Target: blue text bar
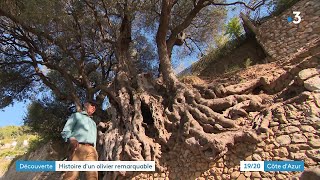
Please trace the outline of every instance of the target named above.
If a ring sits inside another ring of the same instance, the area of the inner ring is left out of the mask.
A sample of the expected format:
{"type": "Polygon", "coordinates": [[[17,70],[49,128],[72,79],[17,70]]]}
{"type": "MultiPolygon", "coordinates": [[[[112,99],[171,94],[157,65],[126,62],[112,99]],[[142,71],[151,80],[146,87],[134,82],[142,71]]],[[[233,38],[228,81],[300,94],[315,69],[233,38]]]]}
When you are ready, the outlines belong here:
{"type": "Polygon", "coordinates": [[[39,172],[42,171],[55,171],[56,169],[56,165],[55,161],[16,161],[16,171],[20,172],[33,171],[39,172]]]}
{"type": "Polygon", "coordinates": [[[264,161],[264,171],[304,171],[304,161],[264,161]]]}

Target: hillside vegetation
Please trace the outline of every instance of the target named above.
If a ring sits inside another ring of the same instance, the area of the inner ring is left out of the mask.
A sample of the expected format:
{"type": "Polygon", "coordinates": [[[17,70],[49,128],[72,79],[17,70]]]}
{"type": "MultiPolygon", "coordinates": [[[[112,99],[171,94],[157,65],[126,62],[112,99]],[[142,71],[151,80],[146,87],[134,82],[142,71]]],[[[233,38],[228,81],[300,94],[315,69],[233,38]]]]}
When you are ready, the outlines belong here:
{"type": "Polygon", "coordinates": [[[12,160],[13,159],[19,156],[24,154],[33,149],[35,149],[39,141],[39,137],[37,135],[29,133],[29,128],[26,126],[7,126],[3,127],[0,127],[0,176],[7,170],[12,160]]]}

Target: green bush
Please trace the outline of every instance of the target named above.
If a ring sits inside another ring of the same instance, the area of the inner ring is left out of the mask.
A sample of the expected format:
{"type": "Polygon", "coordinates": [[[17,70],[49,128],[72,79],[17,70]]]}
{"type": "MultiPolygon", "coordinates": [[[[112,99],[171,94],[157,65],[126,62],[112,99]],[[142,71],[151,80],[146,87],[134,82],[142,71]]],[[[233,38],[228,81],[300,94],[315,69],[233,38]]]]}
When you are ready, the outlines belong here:
{"type": "Polygon", "coordinates": [[[1,161],[0,164],[0,176],[6,172],[10,166],[11,162],[10,160],[3,160],[5,161],[1,161]]]}
{"type": "Polygon", "coordinates": [[[229,40],[228,36],[224,35],[216,35],[214,38],[215,43],[217,47],[217,48],[221,48],[224,47],[229,40]]]}
{"type": "Polygon", "coordinates": [[[28,110],[27,116],[24,119],[24,124],[28,125],[29,128],[30,126],[30,132],[35,133],[36,133],[44,139],[57,139],[62,138],[60,134],[69,115],[68,108],[66,104],[64,104],[54,101],[56,102],[33,102],[29,105],[28,110]]]}
{"type": "Polygon", "coordinates": [[[30,152],[31,152],[39,148],[39,147],[47,142],[47,141],[48,140],[41,137],[37,136],[29,141],[29,146],[27,151],[30,152]]]}
{"type": "Polygon", "coordinates": [[[6,157],[7,156],[15,157],[19,155],[21,155],[25,153],[25,151],[18,149],[10,149],[12,148],[8,149],[1,150],[0,155],[0,159],[2,159],[6,157]]]}
{"type": "Polygon", "coordinates": [[[252,64],[252,62],[250,58],[247,58],[244,62],[244,67],[247,68],[252,64]]]}
{"type": "Polygon", "coordinates": [[[227,73],[237,71],[241,69],[239,66],[240,65],[233,65],[229,67],[228,67],[226,71],[227,73]]]}
{"type": "Polygon", "coordinates": [[[231,19],[226,26],[226,33],[224,34],[228,34],[232,39],[240,39],[240,37],[242,33],[242,26],[240,22],[239,18],[235,17],[231,19]]]}
{"type": "Polygon", "coordinates": [[[19,135],[24,134],[19,132],[19,131],[23,130],[22,127],[16,126],[4,126],[6,127],[1,127],[0,130],[0,137],[1,137],[0,139],[6,139],[10,138],[10,139],[18,136],[19,135]]]}

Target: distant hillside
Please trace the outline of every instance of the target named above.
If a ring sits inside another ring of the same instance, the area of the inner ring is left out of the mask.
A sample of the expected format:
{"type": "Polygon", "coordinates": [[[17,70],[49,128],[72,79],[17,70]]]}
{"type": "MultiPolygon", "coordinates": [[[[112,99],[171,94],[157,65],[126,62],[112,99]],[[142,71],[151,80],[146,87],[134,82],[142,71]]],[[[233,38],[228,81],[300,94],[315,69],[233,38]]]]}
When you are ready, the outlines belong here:
{"type": "MultiPolygon", "coordinates": [[[[64,142],[60,141],[47,141],[42,144],[32,151],[16,158],[13,162],[17,160],[28,161],[55,161],[64,159],[66,154],[66,147],[64,142]]],[[[33,179],[37,180],[41,179],[42,180],[52,180],[61,179],[63,172],[49,172],[51,171],[45,172],[17,172],[16,169],[15,163],[12,163],[12,164],[3,176],[2,178],[6,180],[29,180],[33,179]]],[[[1,176],[0,174],[0,178],[1,180],[1,176]]]]}
{"type": "Polygon", "coordinates": [[[28,127],[24,126],[6,126],[4,127],[0,127],[0,177],[7,170],[8,166],[12,160],[13,159],[18,156],[21,155],[25,154],[29,150],[30,146],[30,143],[32,146],[34,142],[38,141],[38,136],[28,133],[28,127]]]}

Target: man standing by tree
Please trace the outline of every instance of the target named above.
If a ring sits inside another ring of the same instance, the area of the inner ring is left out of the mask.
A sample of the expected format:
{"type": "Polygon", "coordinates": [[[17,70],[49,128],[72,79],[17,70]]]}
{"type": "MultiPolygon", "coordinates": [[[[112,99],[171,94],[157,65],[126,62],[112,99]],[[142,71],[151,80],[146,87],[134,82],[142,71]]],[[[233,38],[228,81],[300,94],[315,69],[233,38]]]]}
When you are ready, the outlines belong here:
{"type": "MultiPolygon", "coordinates": [[[[66,123],[62,132],[61,131],[62,136],[66,142],[69,142],[69,150],[68,159],[72,161],[98,161],[98,155],[96,149],[95,150],[96,145],[97,131],[96,127],[96,123],[92,120],[92,116],[96,109],[96,103],[93,101],[87,101],[84,105],[85,111],[75,113],[70,116],[66,123]]],[[[71,171],[65,173],[64,178],[66,180],[72,180],[77,179],[79,175],[79,171],[71,171]]],[[[86,171],[86,180],[98,180],[98,173],[95,171],[86,171]]]]}

